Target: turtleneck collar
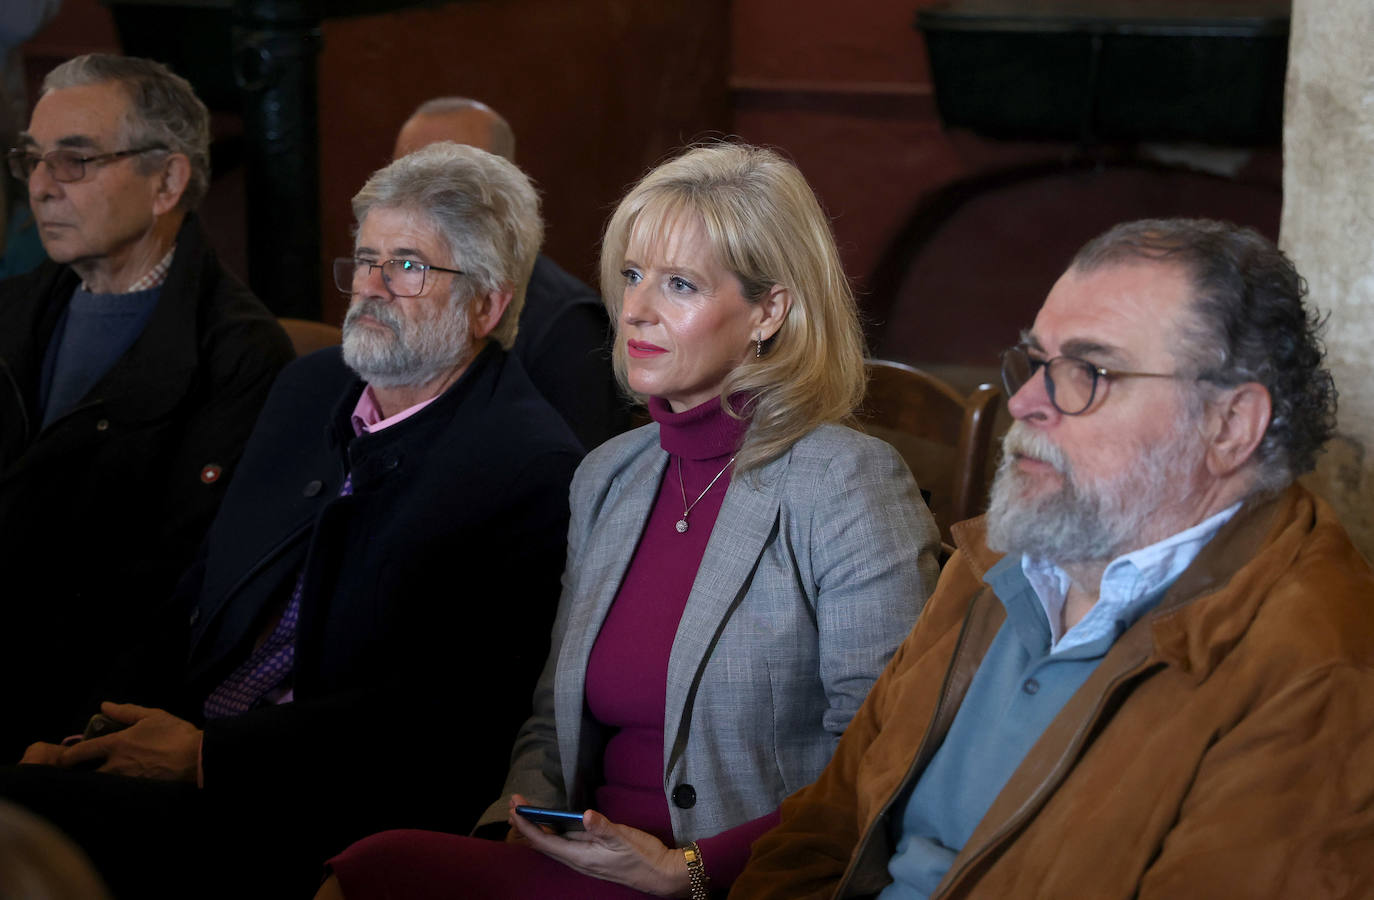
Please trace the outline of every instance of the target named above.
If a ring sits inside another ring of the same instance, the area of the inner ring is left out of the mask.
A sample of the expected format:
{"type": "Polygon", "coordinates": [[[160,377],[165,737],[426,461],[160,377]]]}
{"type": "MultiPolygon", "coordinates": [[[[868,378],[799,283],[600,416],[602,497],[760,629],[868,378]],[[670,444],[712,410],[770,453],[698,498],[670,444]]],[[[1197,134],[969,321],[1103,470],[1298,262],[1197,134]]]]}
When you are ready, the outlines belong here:
{"type": "MultiPolygon", "coordinates": [[[[664,450],[688,460],[704,460],[730,456],[738,451],[749,425],[749,419],[735,419],[724,411],[717,396],[691,409],[680,413],[673,413],[664,399],[653,397],[648,400],[648,410],[652,419],[660,425],[660,443],[664,450]]],[[[732,401],[737,409],[741,405],[732,401]]]]}

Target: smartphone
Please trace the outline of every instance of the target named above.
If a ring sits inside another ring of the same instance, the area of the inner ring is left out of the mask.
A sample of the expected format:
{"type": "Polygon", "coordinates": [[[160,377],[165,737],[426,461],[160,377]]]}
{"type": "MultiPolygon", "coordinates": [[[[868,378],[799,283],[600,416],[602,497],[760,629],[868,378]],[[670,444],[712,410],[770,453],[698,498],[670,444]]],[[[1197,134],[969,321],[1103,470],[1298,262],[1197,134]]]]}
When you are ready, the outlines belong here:
{"type": "Polygon", "coordinates": [[[120,722],[100,713],[96,713],[89,718],[82,735],[82,740],[88,740],[116,732],[128,727],[127,723],[120,722]]]}
{"type": "Polygon", "coordinates": [[[573,830],[580,831],[584,828],[581,812],[534,807],[521,805],[515,807],[515,811],[527,820],[536,824],[549,826],[558,832],[573,830]]]}

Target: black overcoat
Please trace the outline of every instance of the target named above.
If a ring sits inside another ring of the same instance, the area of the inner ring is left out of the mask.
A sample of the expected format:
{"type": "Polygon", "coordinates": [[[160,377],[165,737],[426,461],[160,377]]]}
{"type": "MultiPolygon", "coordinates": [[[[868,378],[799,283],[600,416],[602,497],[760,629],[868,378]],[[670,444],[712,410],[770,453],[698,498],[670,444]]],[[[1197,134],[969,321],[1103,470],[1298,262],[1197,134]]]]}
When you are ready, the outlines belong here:
{"type": "Polygon", "coordinates": [[[176,252],[156,306],[140,336],[74,408],[43,428],[37,398],[44,352],[80,278],[69,267],[47,263],[31,273],[0,282],[0,572],[0,679],[7,713],[0,719],[0,761],[14,760],[29,741],[59,739],[85,713],[90,690],[111,660],[144,626],[148,615],[162,604],[191,560],[217,509],[274,377],[294,356],[289,340],[268,310],[219,263],[194,216],[187,217],[178,235],[176,252]]]}

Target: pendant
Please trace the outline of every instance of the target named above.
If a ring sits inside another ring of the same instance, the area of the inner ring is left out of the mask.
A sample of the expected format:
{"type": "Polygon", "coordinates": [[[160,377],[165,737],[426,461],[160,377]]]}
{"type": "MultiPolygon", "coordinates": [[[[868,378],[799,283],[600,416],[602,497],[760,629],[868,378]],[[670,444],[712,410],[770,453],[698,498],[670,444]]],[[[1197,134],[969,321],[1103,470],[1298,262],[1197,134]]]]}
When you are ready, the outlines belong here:
{"type": "Polygon", "coordinates": [[[679,534],[688,532],[689,525],[685,517],[677,521],[676,525],[676,529],[679,534]]]}

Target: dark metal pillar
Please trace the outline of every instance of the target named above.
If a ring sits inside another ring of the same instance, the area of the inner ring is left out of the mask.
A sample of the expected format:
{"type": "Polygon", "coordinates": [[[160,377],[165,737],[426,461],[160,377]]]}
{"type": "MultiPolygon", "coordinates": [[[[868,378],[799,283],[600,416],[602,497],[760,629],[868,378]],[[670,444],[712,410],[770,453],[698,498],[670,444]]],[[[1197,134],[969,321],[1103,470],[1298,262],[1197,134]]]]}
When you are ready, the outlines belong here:
{"type": "Polygon", "coordinates": [[[233,40],[235,77],[243,92],[246,151],[246,209],[248,276],[252,289],[277,315],[319,320],[321,311],[321,261],[317,102],[317,61],[323,0],[234,0],[233,40]]]}

